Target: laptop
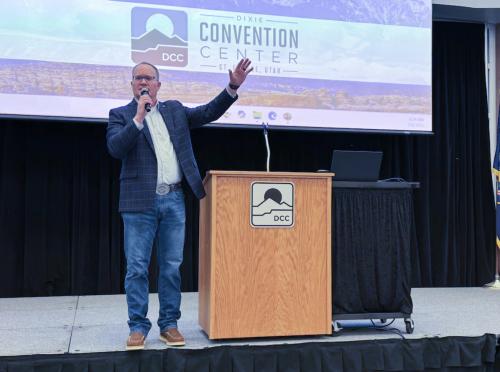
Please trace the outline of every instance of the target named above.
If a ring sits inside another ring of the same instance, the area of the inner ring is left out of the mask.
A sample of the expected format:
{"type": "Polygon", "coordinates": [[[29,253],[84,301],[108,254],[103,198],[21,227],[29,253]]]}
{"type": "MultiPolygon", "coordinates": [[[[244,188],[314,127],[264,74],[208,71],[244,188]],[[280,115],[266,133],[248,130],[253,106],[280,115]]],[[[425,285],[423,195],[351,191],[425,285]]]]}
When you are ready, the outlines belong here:
{"type": "Polygon", "coordinates": [[[335,173],[334,181],[378,181],[380,169],[383,153],[380,151],[352,151],[334,150],[333,152],[331,166],[331,172],[335,173]]]}

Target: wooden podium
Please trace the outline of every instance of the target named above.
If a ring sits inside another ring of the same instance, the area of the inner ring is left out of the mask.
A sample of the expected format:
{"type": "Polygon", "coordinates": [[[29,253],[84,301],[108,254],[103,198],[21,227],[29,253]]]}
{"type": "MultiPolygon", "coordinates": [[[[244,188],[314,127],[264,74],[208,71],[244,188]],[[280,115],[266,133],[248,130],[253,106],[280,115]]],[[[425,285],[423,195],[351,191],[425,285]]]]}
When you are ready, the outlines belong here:
{"type": "Polygon", "coordinates": [[[204,181],[207,197],[202,200],[200,206],[199,285],[199,323],[210,339],[332,334],[331,263],[331,211],[332,173],[309,173],[209,171],[204,181]]]}

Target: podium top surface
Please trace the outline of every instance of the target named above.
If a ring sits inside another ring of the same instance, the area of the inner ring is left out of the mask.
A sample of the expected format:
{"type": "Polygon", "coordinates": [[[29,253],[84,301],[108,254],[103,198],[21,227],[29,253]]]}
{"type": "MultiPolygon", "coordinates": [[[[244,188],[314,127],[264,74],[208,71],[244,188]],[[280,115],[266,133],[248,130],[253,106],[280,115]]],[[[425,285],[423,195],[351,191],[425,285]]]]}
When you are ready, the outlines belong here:
{"type": "Polygon", "coordinates": [[[334,173],[326,172],[277,172],[255,171],[238,171],[216,170],[209,170],[205,176],[205,180],[211,176],[218,176],[241,177],[252,177],[281,178],[285,177],[306,178],[332,178],[334,175],[334,173]]]}

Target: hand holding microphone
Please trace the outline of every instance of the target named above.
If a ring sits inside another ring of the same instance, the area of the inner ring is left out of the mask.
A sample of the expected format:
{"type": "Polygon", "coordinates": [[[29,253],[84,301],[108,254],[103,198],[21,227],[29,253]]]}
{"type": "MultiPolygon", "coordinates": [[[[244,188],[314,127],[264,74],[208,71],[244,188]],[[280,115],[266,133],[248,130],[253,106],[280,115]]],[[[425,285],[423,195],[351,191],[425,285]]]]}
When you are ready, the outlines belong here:
{"type": "MultiPolygon", "coordinates": [[[[140,93],[141,96],[145,96],[145,95],[149,97],[149,89],[147,88],[143,88],[140,93]]],[[[145,110],[148,112],[152,111],[151,110],[151,104],[150,102],[146,102],[145,106],[145,110]]]]}
{"type": "Polygon", "coordinates": [[[143,88],[140,92],[140,96],[138,100],[138,103],[136,115],[135,114],[134,120],[139,123],[142,123],[145,118],[145,117],[149,111],[150,113],[151,108],[152,100],[150,96],[149,97],[149,92],[148,88],[143,88]]]}

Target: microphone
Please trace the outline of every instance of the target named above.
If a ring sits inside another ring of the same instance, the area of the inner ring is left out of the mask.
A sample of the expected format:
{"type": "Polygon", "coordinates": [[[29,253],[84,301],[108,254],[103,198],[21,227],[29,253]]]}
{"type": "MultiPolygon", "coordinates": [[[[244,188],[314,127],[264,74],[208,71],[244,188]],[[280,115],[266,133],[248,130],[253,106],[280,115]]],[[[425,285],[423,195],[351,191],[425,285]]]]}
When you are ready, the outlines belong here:
{"type": "MultiPolygon", "coordinates": [[[[141,96],[145,95],[149,95],[149,91],[148,88],[143,88],[140,93],[141,96]]],[[[148,112],[152,111],[151,110],[151,105],[150,103],[146,103],[145,106],[145,110],[148,112]]]]}
{"type": "Polygon", "coordinates": [[[262,122],[262,124],[264,135],[266,145],[267,153],[267,158],[266,167],[268,173],[270,170],[270,155],[271,155],[268,138],[268,123],[266,123],[262,122]]]}

